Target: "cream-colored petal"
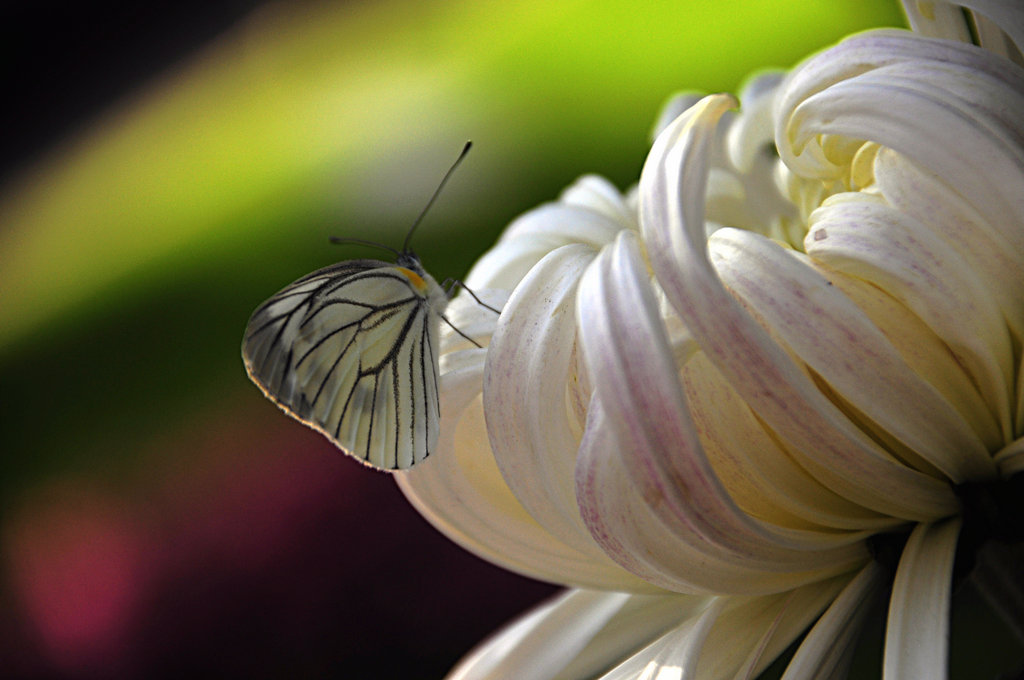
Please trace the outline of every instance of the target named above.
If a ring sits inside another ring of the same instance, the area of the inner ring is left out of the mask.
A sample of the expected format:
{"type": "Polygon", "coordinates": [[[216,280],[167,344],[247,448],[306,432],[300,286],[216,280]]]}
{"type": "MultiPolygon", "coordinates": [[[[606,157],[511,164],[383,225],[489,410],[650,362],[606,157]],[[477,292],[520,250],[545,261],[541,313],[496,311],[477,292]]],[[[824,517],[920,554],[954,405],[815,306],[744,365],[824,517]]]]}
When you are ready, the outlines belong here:
{"type": "MultiPolygon", "coordinates": [[[[985,286],[963,257],[926,225],[896,210],[879,200],[863,197],[859,194],[841,194],[832,198],[812,216],[812,226],[805,243],[807,253],[827,266],[861,278],[877,286],[902,302],[929,326],[948,346],[955,357],[967,370],[1000,424],[1004,442],[1012,430],[1011,405],[1014,365],[1012,341],[1004,318],[985,286]]],[[[973,479],[986,474],[985,468],[969,473],[973,479]]],[[[957,483],[965,479],[952,477],[957,483]]]]}
{"type": "Polygon", "coordinates": [[[698,677],[697,669],[700,656],[707,637],[726,604],[726,598],[715,598],[700,614],[689,619],[618,666],[600,677],[600,680],[685,680],[698,677]]]}
{"type": "MultiPolygon", "coordinates": [[[[1003,440],[999,423],[989,408],[969,375],[944,342],[927,327],[924,322],[901,302],[874,284],[815,262],[815,268],[859,307],[884,334],[915,373],[941,393],[978,435],[990,450],[997,449],[1003,440]]],[[[890,438],[885,444],[892,450],[898,450],[901,458],[908,459],[912,457],[920,461],[917,465],[928,465],[913,453],[890,438]]],[[[877,436],[884,435],[871,421],[861,420],[862,426],[867,427],[877,436]]]]}
{"type": "Polygon", "coordinates": [[[443,533],[469,551],[499,566],[542,581],[628,591],[650,591],[649,586],[606,560],[600,561],[567,546],[538,525],[507,487],[491,455],[484,420],[481,397],[485,352],[479,348],[446,355],[444,371],[441,378],[441,430],[437,451],[423,464],[407,472],[394,475],[399,487],[418,511],[443,533]]]}
{"type": "Polygon", "coordinates": [[[1024,124],[1018,112],[1024,107],[1024,71],[1006,60],[968,45],[923,37],[896,31],[874,31],[851,38],[810,60],[795,71],[780,96],[776,112],[776,138],[782,158],[792,169],[805,176],[837,176],[842,170],[830,162],[825,149],[818,144],[820,139],[869,140],[891,148],[926,167],[956,187],[985,220],[1009,230],[1024,220],[1024,193],[1019,191],[1019,179],[1024,171],[1024,124]]]}
{"type": "Polygon", "coordinates": [[[550,680],[578,655],[631,598],[629,594],[576,590],[570,590],[529,613],[480,645],[458,664],[447,677],[448,680],[496,680],[510,678],[529,680],[550,680]]]}
{"type": "Polygon", "coordinates": [[[895,462],[832,404],[725,290],[709,261],[705,242],[702,203],[707,168],[705,146],[719,115],[732,103],[729,98],[720,96],[707,98],[667,129],[654,145],[641,177],[641,223],[651,265],[663,289],[684,322],[726,379],[780,438],[792,444],[794,454],[809,473],[832,491],[875,511],[907,519],[923,519],[949,515],[958,507],[951,491],[944,483],[895,462]]]}
{"type": "Polygon", "coordinates": [[[580,244],[564,246],[547,254],[521,281],[506,304],[488,350],[483,403],[492,450],[506,483],[530,514],[551,533],[580,552],[593,553],[596,559],[604,557],[581,522],[575,498],[574,469],[578,441],[569,420],[572,416],[567,407],[566,386],[573,377],[570,373],[576,336],[575,315],[577,282],[594,257],[592,248],[580,244]]]}
{"type": "Polygon", "coordinates": [[[1008,478],[1020,472],[1024,471],[1024,437],[1019,437],[1001,450],[994,456],[994,460],[998,467],[1003,478],[1008,478]]]}
{"type": "Polygon", "coordinates": [[[940,680],[946,677],[952,571],[961,522],[959,518],[951,518],[935,524],[921,524],[915,527],[901,555],[892,591],[887,622],[883,668],[883,680],[940,680]]]}
{"type": "Polygon", "coordinates": [[[620,230],[631,227],[603,212],[583,207],[561,203],[548,203],[526,213],[512,222],[503,234],[498,243],[478,260],[466,278],[466,285],[472,289],[485,288],[513,289],[532,267],[549,252],[559,247],[575,243],[589,245],[595,250],[610,242],[620,230]]]}
{"type": "Polygon", "coordinates": [[[928,170],[910,162],[902,156],[890,150],[882,149],[875,160],[874,170],[876,185],[881,196],[896,210],[924,225],[934,234],[940,237],[966,261],[972,274],[980,280],[989,297],[997,304],[1016,338],[1024,338],[1024,267],[1021,262],[1024,251],[1024,230],[989,224],[977,211],[970,207],[956,189],[928,170]]]}
{"type": "Polygon", "coordinates": [[[849,580],[847,575],[776,595],[752,597],[720,597],[699,616],[695,616],[650,645],[601,678],[601,680],[623,680],[627,678],[659,678],[707,680],[738,680],[756,677],[814,620],[849,580]]]}
{"type": "Polygon", "coordinates": [[[622,448],[620,454],[636,485],[658,497],[652,509],[669,526],[706,545],[707,550],[743,559],[757,559],[772,563],[805,566],[814,562],[828,563],[823,550],[826,546],[852,542],[852,538],[812,531],[790,530],[761,523],[742,512],[727,494],[708,463],[689,413],[666,333],[639,249],[637,235],[624,231],[612,246],[605,248],[584,275],[579,288],[578,320],[581,340],[595,395],[600,399],[610,426],[622,448]],[[818,552],[813,559],[806,551],[818,552]]]}
{"type": "Polygon", "coordinates": [[[867,551],[860,545],[849,546],[848,554],[826,553],[808,556],[804,569],[779,570],[759,559],[730,560],[691,536],[681,536],[679,526],[668,527],[651,509],[661,501],[656,490],[645,489],[635,484],[619,453],[623,447],[614,437],[614,430],[607,425],[601,401],[595,399],[590,406],[586,433],[580,448],[577,473],[577,495],[584,520],[599,544],[617,563],[650,583],[674,592],[757,594],[780,592],[854,569],[868,558],[867,551]],[[830,561],[818,564],[823,556],[830,561]]]}
{"type": "Polygon", "coordinates": [[[781,680],[828,680],[835,677],[845,677],[847,667],[859,638],[863,621],[877,603],[886,584],[885,571],[876,561],[871,561],[848,583],[805,637],[783,675],[781,680]]]}
{"type": "MultiPolygon", "coordinates": [[[[990,24],[1006,34],[1019,48],[1024,46],[1024,5],[1014,0],[958,0],[954,3],[943,0],[903,0],[904,9],[913,30],[922,35],[956,40],[971,43],[971,31],[963,11],[970,8],[975,14],[974,19],[977,24],[990,24]]],[[[982,34],[982,45],[1005,56],[1007,52],[1005,43],[1001,41],[993,46],[984,37],[992,32],[990,28],[982,34]]]]}
{"type": "MultiPolygon", "coordinates": [[[[713,235],[708,243],[711,259],[721,280],[758,318],[765,326],[846,401],[955,482],[993,476],[994,469],[984,444],[942,396],[912,372],[888,340],[850,299],[793,253],[754,233],[724,228],[713,235]]],[[[881,244],[873,244],[870,255],[881,261],[894,255],[881,244]]],[[[894,237],[893,249],[900,248],[894,237]]]]}
{"type": "Polygon", "coordinates": [[[839,529],[880,531],[898,525],[900,521],[870,512],[829,491],[797,464],[764,427],[762,423],[702,353],[684,367],[682,376],[688,405],[703,446],[715,471],[735,501],[748,514],[778,525],[807,528],[815,526],[839,529]]]}

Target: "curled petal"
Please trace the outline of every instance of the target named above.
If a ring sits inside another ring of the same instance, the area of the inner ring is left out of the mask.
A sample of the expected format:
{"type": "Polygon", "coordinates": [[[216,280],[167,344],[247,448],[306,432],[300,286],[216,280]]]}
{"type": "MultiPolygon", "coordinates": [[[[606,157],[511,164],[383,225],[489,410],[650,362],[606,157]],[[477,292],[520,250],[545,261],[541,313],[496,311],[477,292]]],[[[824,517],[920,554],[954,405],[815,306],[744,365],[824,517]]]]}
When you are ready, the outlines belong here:
{"type": "Polygon", "coordinates": [[[1024,222],[1024,196],[1016,181],[992,181],[992,178],[1019,178],[1024,172],[1024,122],[1018,112],[1024,108],[1024,72],[1012,63],[969,45],[917,36],[897,31],[875,31],[849,39],[805,63],[793,74],[776,109],[776,137],[782,159],[792,168],[805,176],[836,176],[839,169],[828,160],[826,150],[812,142],[822,136],[873,141],[890,148],[931,170],[957,189],[989,223],[1003,223],[1008,230],[1024,222]]]}
{"type": "Polygon", "coordinates": [[[882,149],[877,156],[873,168],[878,191],[892,209],[925,226],[933,236],[941,238],[967,262],[967,267],[980,281],[988,298],[997,304],[1008,325],[1017,338],[1024,338],[1024,267],[1020,266],[1020,253],[1024,248],[1024,237],[1019,229],[1003,224],[990,224],[951,186],[932,172],[912,163],[893,151],[882,149]]]}
{"type": "Polygon", "coordinates": [[[526,509],[550,532],[579,551],[593,553],[596,560],[605,558],[586,530],[580,518],[574,492],[574,466],[578,441],[567,404],[566,385],[574,378],[570,373],[576,336],[575,322],[576,290],[579,277],[595,255],[592,248],[577,244],[560,247],[543,258],[516,288],[503,311],[488,351],[483,402],[492,450],[506,483],[526,509]]]}
{"type": "MultiPolygon", "coordinates": [[[[853,195],[839,195],[812,216],[812,227],[805,242],[808,255],[830,267],[869,281],[904,303],[946,343],[956,358],[966,369],[1000,423],[1002,442],[1012,431],[1011,405],[1014,364],[1012,342],[1003,315],[980,279],[959,253],[933,232],[932,227],[900,213],[882,202],[853,195]]],[[[992,474],[986,452],[965,448],[952,455],[968,466],[975,459],[975,469],[962,471],[970,478],[978,479],[992,474]]],[[[966,477],[949,475],[956,482],[965,481],[966,477]]]]}
{"type": "Polygon", "coordinates": [[[1024,6],[1014,0],[958,0],[954,3],[943,0],[903,0],[904,9],[914,33],[921,35],[955,40],[971,43],[971,28],[967,23],[963,8],[973,10],[975,23],[981,38],[981,45],[999,54],[1020,56],[1020,48],[1024,46],[1024,6]],[[1004,36],[1017,45],[1017,49],[1013,51],[1004,36]]]}
{"type": "Polygon", "coordinates": [[[799,462],[828,489],[877,512],[914,520],[946,516],[956,511],[956,501],[948,485],[896,462],[828,400],[786,354],[725,290],[708,258],[703,221],[703,193],[707,168],[706,145],[719,115],[733,102],[727,97],[709,97],[678,120],[660,136],[649,155],[641,177],[641,224],[651,265],[662,288],[684,322],[721,373],[774,432],[790,445],[799,462]]]}
{"type": "Polygon", "coordinates": [[[919,524],[913,531],[902,553],[893,586],[886,629],[883,674],[884,680],[940,679],[946,677],[950,601],[953,563],[961,524],[960,518],[953,518],[934,524],[919,524]]]}
{"type": "MultiPolygon", "coordinates": [[[[723,283],[755,313],[766,328],[835,390],[842,400],[881,426],[883,430],[956,482],[994,476],[994,469],[984,444],[942,396],[909,368],[886,338],[851,300],[795,255],[760,235],[733,229],[721,229],[709,239],[711,259],[723,283]]],[[[887,250],[875,255],[884,259],[887,250]]]]}
{"type": "MultiPolygon", "coordinates": [[[[762,569],[805,570],[850,563],[860,553],[849,548],[828,548],[854,539],[830,534],[770,527],[746,515],[735,505],[721,485],[704,454],[688,410],[662,322],[632,232],[623,232],[612,247],[604,250],[581,281],[578,313],[582,345],[595,391],[607,417],[608,434],[620,445],[615,448],[634,487],[648,502],[648,512],[666,527],[701,553],[738,564],[759,565],[762,569]]],[[[577,476],[586,479],[588,472],[581,453],[577,476]]],[[[596,484],[590,491],[597,494],[609,493],[596,484]]],[[[594,421],[587,423],[588,436],[598,423],[594,421]]],[[[581,503],[587,502],[578,490],[581,503]]]]}
{"type": "Polygon", "coordinates": [[[585,176],[564,192],[560,201],[545,204],[520,216],[509,225],[495,246],[478,260],[467,276],[466,283],[470,288],[495,288],[512,290],[533,266],[549,252],[562,246],[576,244],[588,245],[595,250],[612,241],[618,232],[626,228],[636,228],[635,214],[627,207],[623,198],[607,181],[595,176],[585,176]]]}
{"type": "MultiPolygon", "coordinates": [[[[650,591],[651,587],[606,560],[599,560],[568,546],[545,530],[530,516],[507,487],[491,455],[484,420],[481,395],[486,351],[473,348],[447,354],[442,358],[441,395],[442,416],[438,450],[423,464],[407,472],[393,475],[400,488],[414,506],[437,528],[469,551],[505,568],[540,580],[628,591],[650,591]]],[[[467,320],[459,309],[464,302],[457,298],[449,308],[451,319],[467,320]]]]}

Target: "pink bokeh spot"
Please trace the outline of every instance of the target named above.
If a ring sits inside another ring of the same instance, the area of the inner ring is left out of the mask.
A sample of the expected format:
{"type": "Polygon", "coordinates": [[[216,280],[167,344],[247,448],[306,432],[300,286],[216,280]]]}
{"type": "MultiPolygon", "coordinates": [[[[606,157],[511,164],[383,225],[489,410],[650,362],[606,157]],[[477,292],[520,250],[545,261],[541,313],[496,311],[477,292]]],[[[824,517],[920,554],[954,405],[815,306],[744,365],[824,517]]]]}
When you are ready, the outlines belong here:
{"type": "Polygon", "coordinates": [[[115,657],[121,666],[126,660],[124,645],[127,633],[133,623],[132,615],[149,580],[145,533],[132,518],[127,505],[114,496],[90,487],[88,483],[63,480],[38,491],[8,521],[4,531],[9,575],[13,588],[39,635],[43,650],[57,667],[72,668],[107,665],[115,657]]]}

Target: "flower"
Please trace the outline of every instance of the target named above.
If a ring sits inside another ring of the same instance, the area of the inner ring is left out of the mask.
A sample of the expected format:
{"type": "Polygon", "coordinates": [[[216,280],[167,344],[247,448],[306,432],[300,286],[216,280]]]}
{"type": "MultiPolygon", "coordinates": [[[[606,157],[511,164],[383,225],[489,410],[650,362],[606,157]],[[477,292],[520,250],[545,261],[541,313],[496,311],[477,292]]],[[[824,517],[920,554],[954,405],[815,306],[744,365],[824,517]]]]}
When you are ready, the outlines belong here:
{"type": "Polygon", "coordinates": [[[913,31],[879,30],[854,36],[804,62],[788,75],[762,74],[741,92],[741,112],[730,95],[679,98],[669,106],[635,189],[623,195],[599,177],[583,177],[559,198],[515,220],[466,281],[500,316],[461,296],[449,306],[451,321],[484,347],[448,332],[441,348],[443,433],[434,461],[397,479],[406,496],[434,525],[477,555],[520,573],[572,587],[565,594],[513,623],[459,664],[453,678],[753,678],[807,629],[784,677],[815,678],[844,672],[863,621],[878,598],[889,597],[884,664],[885,678],[945,677],[953,558],[978,523],[964,489],[990,488],[1024,469],[1024,138],[1024,75],[1017,46],[1024,45],[1024,10],[1014,2],[971,1],[983,48],[961,41],[969,34],[959,7],[942,3],[906,3],[913,31]]]}

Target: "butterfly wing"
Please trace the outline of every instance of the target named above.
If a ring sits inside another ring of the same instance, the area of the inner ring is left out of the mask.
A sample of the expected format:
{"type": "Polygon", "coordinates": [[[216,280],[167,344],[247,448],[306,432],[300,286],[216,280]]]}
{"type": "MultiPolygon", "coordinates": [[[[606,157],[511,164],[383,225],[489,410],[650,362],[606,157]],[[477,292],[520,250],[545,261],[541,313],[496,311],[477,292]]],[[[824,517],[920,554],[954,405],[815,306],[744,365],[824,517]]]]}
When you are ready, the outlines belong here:
{"type": "Polygon", "coordinates": [[[284,411],[321,432],[348,453],[379,469],[405,469],[424,459],[436,444],[438,433],[438,337],[440,316],[447,296],[427,273],[375,260],[353,260],[322,269],[291,284],[258,308],[250,318],[243,345],[243,356],[249,376],[284,411]]]}

